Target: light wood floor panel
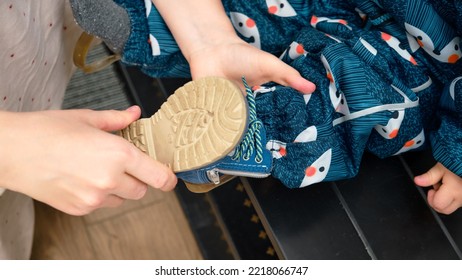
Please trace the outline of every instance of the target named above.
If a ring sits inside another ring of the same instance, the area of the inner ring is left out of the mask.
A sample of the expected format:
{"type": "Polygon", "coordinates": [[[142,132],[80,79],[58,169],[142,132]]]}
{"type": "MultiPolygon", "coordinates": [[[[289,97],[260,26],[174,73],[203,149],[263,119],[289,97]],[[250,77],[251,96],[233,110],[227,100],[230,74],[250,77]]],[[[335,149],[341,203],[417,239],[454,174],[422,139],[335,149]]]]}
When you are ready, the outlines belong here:
{"type": "Polygon", "coordinates": [[[84,218],[67,215],[39,202],[35,202],[35,214],[36,216],[34,241],[32,255],[32,259],[42,259],[55,260],[62,259],[66,260],[71,259],[90,260],[95,258],[94,251],[87,234],[84,218]]]}
{"type": "Polygon", "coordinates": [[[164,201],[144,208],[135,212],[128,212],[121,216],[89,226],[88,231],[98,259],[119,259],[121,256],[124,259],[199,259],[196,246],[191,246],[192,234],[188,228],[182,226],[181,218],[169,211],[168,202],[164,201]]]}
{"type": "Polygon", "coordinates": [[[130,200],[126,200],[120,207],[114,208],[105,208],[99,209],[90,214],[85,216],[84,218],[87,223],[94,223],[117,216],[121,215],[127,212],[134,211],[138,209],[163,200],[172,195],[161,191],[153,189],[149,189],[145,195],[142,199],[136,201],[130,200]]]}
{"type": "Polygon", "coordinates": [[[36,220],[34,244],[32,259],[105,259],[125,260],[140,259],[203,259],[188,223],[174,192],[165,193],[153,190],[143,200],[128,202],[127,206],[117,209],[106,209],[102,211],[93,213],[84,217],[74,217],[58,211],[44,204],[36,202],[36,220]]]}

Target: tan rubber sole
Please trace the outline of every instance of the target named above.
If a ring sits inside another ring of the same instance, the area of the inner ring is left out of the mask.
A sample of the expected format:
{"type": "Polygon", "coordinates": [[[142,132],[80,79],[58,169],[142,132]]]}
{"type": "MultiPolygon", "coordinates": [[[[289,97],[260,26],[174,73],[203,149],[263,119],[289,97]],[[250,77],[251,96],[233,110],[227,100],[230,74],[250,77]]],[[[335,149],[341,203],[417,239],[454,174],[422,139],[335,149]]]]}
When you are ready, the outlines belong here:
{"type": "Polygon", "coordinates": [[[154,159],[167,165],[176,173],[193,170],[203,167],[223,158],[231,152],[241,140],[246,130],[248,116],[245,98],[240,89],[232,82],[222,78],[214,77],[208,77],[189,82],[175,91],[151,118],[143,118],[131,124],[118,133],[154,159]]]}

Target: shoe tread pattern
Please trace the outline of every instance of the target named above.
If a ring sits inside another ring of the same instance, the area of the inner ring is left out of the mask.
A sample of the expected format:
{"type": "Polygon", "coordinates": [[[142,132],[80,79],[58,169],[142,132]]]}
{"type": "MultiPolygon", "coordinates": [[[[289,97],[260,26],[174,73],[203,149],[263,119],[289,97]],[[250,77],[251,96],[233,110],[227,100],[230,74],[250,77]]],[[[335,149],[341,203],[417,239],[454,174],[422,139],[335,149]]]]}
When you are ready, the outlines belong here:
{"type": "Polygon", "coordinates": [[[247,107],[245,98],[239,88],[231,82],[222,78],[206,77],[186,84],[175,91],[151,118],[138,120],[122,131],[122,136],[134,144],[141,150],[147,153],[153,158],[170,166],[174,172],[182,172],[199,168],[207,165],[228,155],[240,141],[245,131],[247,122],[247,107]]]}

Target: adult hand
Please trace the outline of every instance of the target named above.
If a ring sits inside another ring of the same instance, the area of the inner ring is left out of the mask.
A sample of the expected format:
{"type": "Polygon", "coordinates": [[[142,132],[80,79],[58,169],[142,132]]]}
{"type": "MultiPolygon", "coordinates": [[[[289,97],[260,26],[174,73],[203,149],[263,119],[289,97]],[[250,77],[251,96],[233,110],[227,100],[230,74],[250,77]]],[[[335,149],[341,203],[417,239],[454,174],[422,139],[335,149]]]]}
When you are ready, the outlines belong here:
{"type": "Polygon", "coordinates": [[[429,205],[437,211],[444,214],[450,214],[452,213],[462,206],[462,178],[452,172],[446,168],[440,163],[438,163],[425,173],[414,178],[415,183],[419,186],[426,187],[430,186],[434,188],[428,191],[427,198],[429,205]]]}
{"type": "Polygon", "coordinates": [[[148,185],[166,191],[173,190],[177,181],[176,177],[168,167],[150,158],[124,139],[109,132],[124,128],[140,117],[140,108],[132,107],[124,111],[101,111],[83,110],[49,111],[26,113],[18,113],[0,112],[0,152],[2,156],[0,162],[0,186],[23,193],[37,200],[44,202],[57,209],[72,215],[81,215],[89,213],[98,208],[119,206],[125,199],[139,199],[144,196],[148,185]]]}

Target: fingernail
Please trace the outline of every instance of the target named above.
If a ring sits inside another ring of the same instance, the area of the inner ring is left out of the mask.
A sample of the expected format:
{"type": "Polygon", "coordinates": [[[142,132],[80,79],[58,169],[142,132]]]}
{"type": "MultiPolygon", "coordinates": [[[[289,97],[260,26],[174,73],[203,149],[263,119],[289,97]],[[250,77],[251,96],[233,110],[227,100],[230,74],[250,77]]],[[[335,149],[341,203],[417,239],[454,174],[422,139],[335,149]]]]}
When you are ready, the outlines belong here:
{"type": "Polygon", "coordinates": [[[303,86],[301,89],[301,91],[305,94],[309,94],[313,93],[316,89],[316,85],[313,83],[309,81],[307,81],[303,86]]]}
{"type": "Polygon", "coordinates": [[[424,180],[424,176],[420,175],[414,177],[414,182],[419,185],[425,183],[424,180]]]}
{"type": "Polygon", "coordinates": [[[136,112],[138,110],[138,106],[136,105],[134,105],[126,109],[126,111],[131,112],[136,112]]]}

